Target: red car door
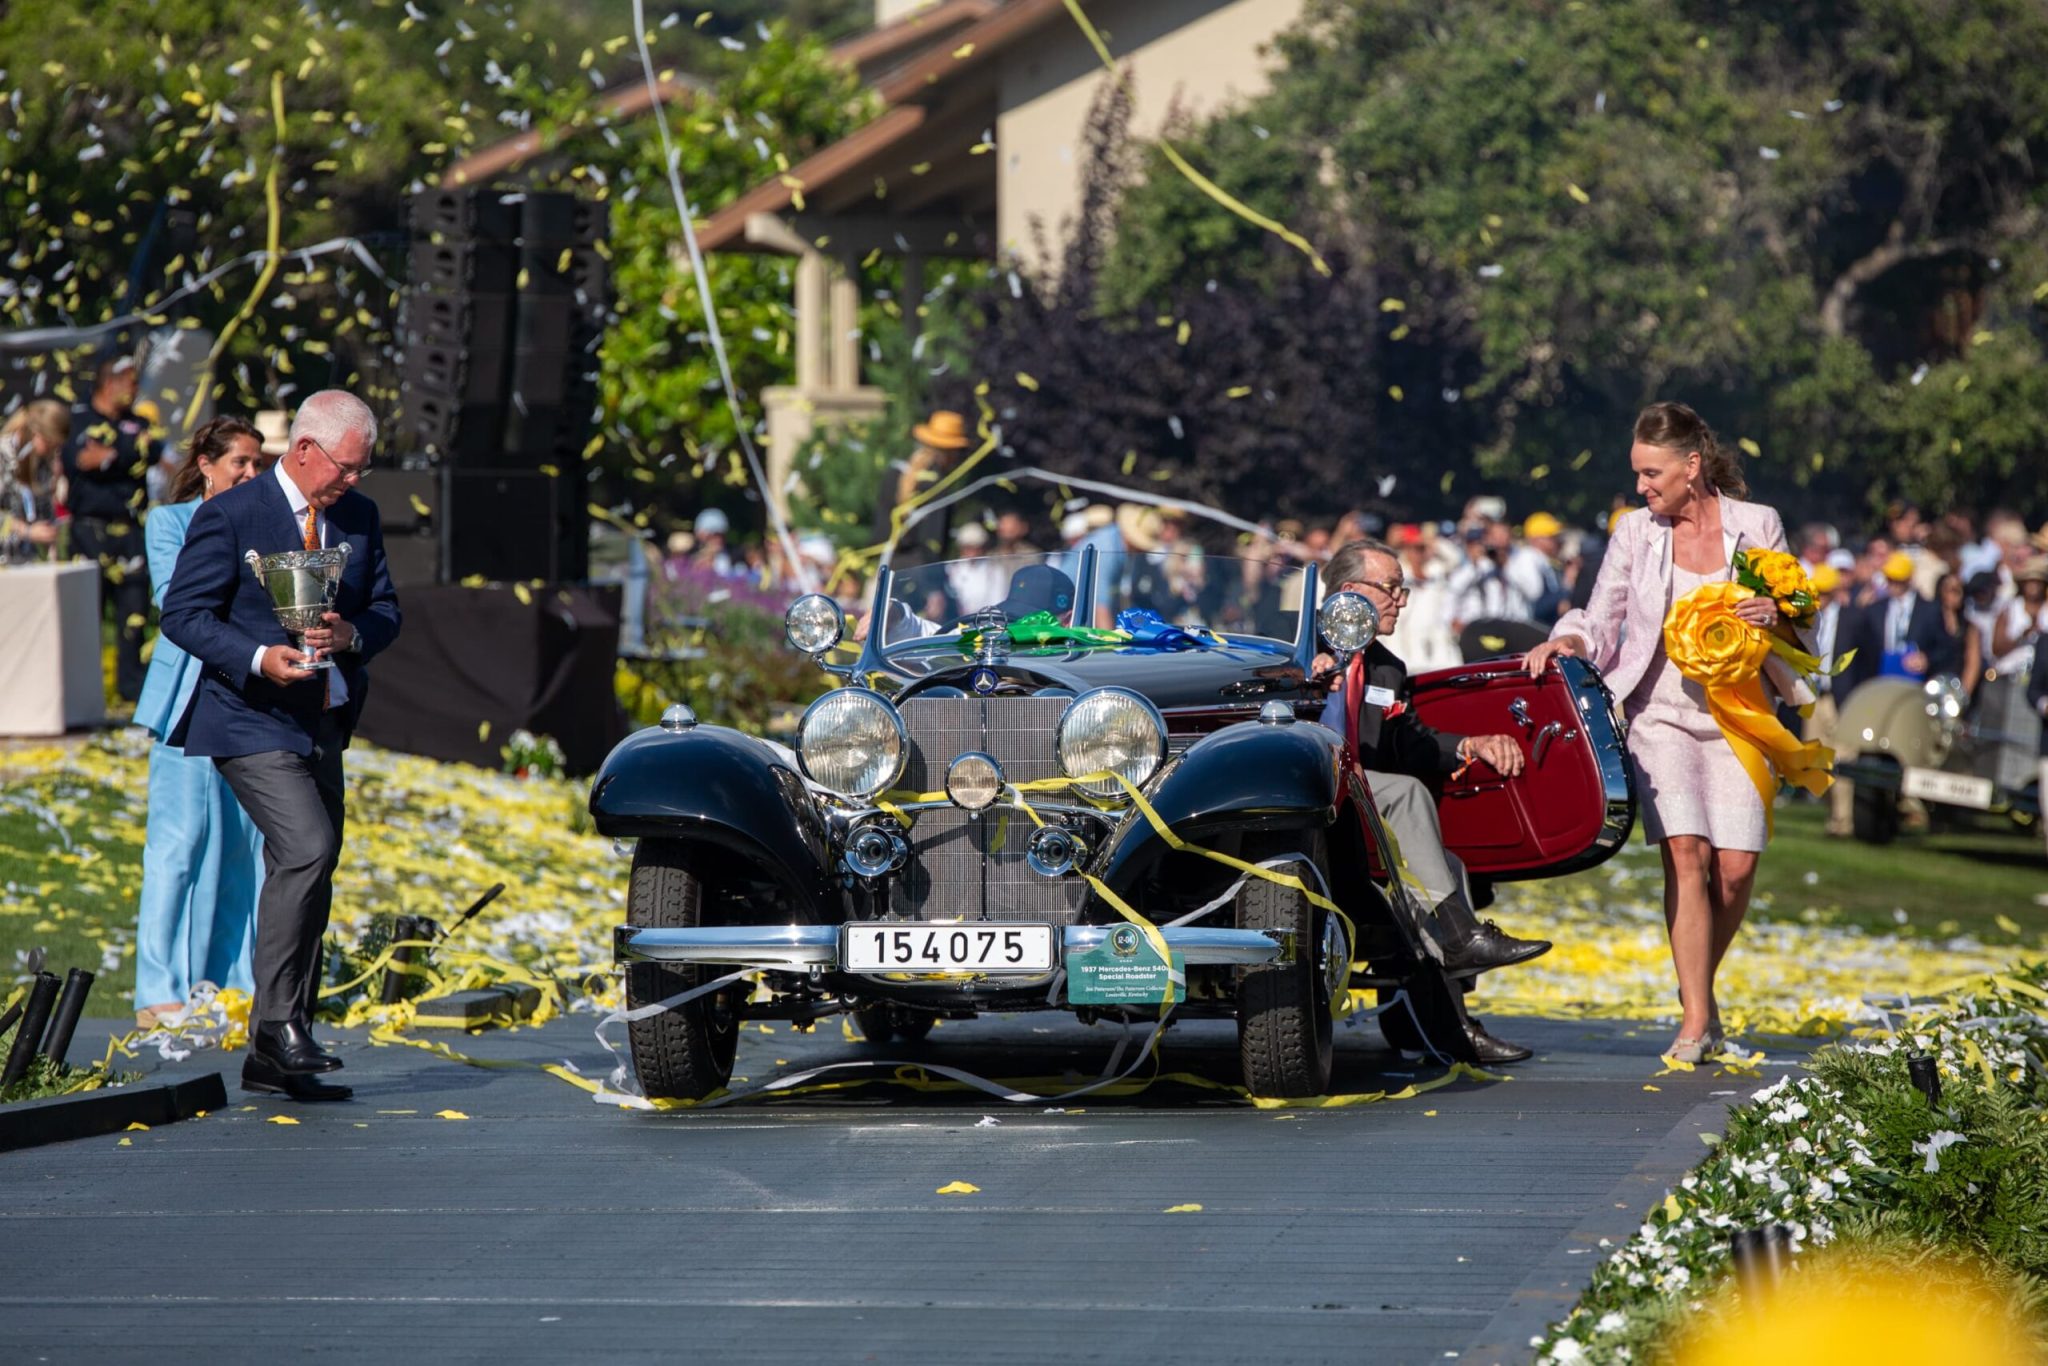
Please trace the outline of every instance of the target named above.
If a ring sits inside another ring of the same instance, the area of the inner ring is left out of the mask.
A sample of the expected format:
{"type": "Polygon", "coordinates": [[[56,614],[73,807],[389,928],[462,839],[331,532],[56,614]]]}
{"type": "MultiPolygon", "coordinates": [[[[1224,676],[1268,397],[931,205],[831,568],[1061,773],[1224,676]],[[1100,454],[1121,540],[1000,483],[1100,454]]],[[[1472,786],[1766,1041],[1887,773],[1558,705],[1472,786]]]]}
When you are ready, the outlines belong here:
{"type": "Polygon", "coordinates": [[[1423,723],[1450,734],[1506,734],[1515,738],[1527,760],[1523,774],[1511,779],[1478,762],[1442,789],[1439,810],[1446,847],[1463,859],[1472,873],[1502,880],[1554,875],[1596,865],[1621,847],[1634,823],[1635,797],[1618,714],[1596,670],[1575,659],[1562,659],[1539,679],[1528,678],[1518,655],[1431,672],[1414,679],[1412,704],[1423,723]]]}

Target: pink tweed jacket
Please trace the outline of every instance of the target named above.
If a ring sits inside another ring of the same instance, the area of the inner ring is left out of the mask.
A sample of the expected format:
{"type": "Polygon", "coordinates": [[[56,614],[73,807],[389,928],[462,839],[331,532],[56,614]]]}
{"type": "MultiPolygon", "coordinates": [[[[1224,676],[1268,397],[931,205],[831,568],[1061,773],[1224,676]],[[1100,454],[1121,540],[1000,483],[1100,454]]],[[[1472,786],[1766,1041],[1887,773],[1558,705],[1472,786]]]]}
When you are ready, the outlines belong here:
{"type": "MultiPolygon", "coordinates": [[[[1663,650],[1662,628],[1673,600],[1672,522],[1643,508],[1628,511],[1616,525],[1586,608],[1567,611],[1552,630],[1551,639],[1577,634],[1586,641],[1591,657],[1617,700],[1626,700],[1663,650]]],[[[1718,495],[1725,562],[1740,548],[1787,550],[1787,541],[1780,515],[1770,507],[1718,495]]],[[[1764,666],[1768,683],[1783,697],[1802,707],[1814,700],[1812,692],[1798,676],[1773,655],[1764,666]]]]}

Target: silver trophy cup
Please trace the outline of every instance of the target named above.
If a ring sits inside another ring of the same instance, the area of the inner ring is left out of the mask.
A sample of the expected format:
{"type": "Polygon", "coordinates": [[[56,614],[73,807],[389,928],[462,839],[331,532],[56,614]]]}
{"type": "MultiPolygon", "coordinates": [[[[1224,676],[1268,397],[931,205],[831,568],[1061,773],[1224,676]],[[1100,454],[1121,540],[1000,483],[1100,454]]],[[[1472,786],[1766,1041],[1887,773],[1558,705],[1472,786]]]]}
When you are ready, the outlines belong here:
{"type": "MultiPolygon", "coordinates": [[[[303,633],[321,626],[324,614],[332,610],[339,584],[351,547],[346,542],[336,547],[311,550],[293,550],[267,555],[249,551],[244,558],[271,598],[275,614],[288,633],[303,646],[303,633]]],[[[317,660],[296,665],[305,670],[334,668],[332,659],[324,658],[317,660]]]]}

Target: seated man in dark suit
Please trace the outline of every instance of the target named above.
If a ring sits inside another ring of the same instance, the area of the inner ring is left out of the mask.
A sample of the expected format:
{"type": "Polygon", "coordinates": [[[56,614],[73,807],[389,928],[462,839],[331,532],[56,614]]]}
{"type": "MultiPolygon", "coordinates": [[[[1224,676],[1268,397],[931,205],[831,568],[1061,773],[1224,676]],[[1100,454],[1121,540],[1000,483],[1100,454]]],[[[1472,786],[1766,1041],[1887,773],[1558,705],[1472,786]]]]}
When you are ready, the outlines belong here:
{"type": "MultiPolygon", "coordinates": [[[[1508,777],[1521,772],[1525,759],[1515,738],[1509,735],[1455,736],[1438,732],[1423,724],[1407,705],[1407,666],[1377,640],[1351,661],[1341,690],[1334,693],[1323,721],[1344,734],[1353,715],[1358,718],[1358,750],[1376,806],[1398,844],[1405,875],[1431,913],[1415,928],[1448,975],[1460,977],[1533,959],[1552,947],[1548,941],[1519,939],[1476,917],[1463,864],[1444,847],[1433,784],[1469,763],[1482,761],[1508,777]]],[[[1407,594],[1401,563],[1392,548],[1375,541],[1356,541],[1339,548],[1324,571],[1329,592],[1360,592],[1379,611],[1381,633],[1394,629],[1407,594]]],[[[1526,1059],[1530,1051],[1488,1035],[1475,1019],[1467,1030],[1481,1061],[1498,1064],[1526,1059]]]]}
{"type": "Polygon", "coordinates": [[[367,661],[397,637],[401,615],[386,565],[378,507],[352,488],[368,471],[376,436],[376,420],[360,399],[331,389],[307,398],[291,428],[286,451],[271,472],[206,500],[194,516],[161,611],[162,632],[205,666],[201,681],[170,738],[189,755],[210,757],[265,838],[266,879],[259,899],[249,1053],[243,1071],[243,1087],[304,1100],[345,1100],[351,1091],[314,1078],[343,1064],[315,1042],[308,1028],[317,987],[316,963],[331,903],[331,878],[340,856],[344,803],[343,754],[368,690],[367,661]],[[245,556],[343,546],[350,548],[332,611],[295,649],[245,556]],[[306,667],[331,654],[333,669],[306,667]]]}

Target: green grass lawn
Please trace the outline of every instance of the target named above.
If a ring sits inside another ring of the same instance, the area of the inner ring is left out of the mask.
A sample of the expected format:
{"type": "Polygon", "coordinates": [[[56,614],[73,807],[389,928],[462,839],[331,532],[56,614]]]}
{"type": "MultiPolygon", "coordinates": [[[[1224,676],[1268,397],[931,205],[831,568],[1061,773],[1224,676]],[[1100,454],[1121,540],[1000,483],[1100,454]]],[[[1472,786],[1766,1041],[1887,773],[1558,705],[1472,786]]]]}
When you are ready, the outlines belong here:
{"type": "Polygon", "coordinates": [[[133,985],[134,920],[141,877],[142,841],[132,805],[141,799],[72,775],[48,774],[25,777],[15,772],[0,787],[0,979],[2,1000],[21,971],[20,959],[36,946],[47,950],[45,969],[61,975],[77,966],[98,974],[88,1009],[94,1015],[123,1014],[133,985]]]}
{"type": "MultiPolygon", "coordinates": [[[[1777,806],[1775,836],[1761,859],[1752,914],[1761,918],[1851,925],[1933,939],[1969,934],[1989,943],[2048,943],[2048,907],[2035,899],[2048,893],[2048,859],[2038,834],[1988,819],[1964,828],[1937,833],[1905,832],[1892,845],[1878,846],[1824,835],[1825,809],[1821,804],[1782,802],[1777,806]],[[2019,928],[2017,933],[2000,924],[2001,918],[2019,928]]],[[[1640,830],[1617,860],[1650,874],[1661,867],[1657,850],[1642,843],[1640,830]]],[[[1604,886],[1610,881],[1610,869],[1595,869],[1576,877],[1604,886]]]]}

